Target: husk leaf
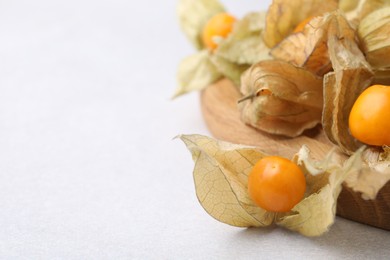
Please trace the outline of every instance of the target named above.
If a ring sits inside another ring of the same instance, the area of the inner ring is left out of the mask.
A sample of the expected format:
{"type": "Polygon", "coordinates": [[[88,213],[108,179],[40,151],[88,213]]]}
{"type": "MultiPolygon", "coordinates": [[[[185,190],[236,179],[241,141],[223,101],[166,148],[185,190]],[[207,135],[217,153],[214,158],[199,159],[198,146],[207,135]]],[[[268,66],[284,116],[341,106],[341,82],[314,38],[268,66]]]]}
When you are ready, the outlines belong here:
{"type": "Polygon", "coordinates": [[[388,85],[390,85],[390,68],[383,68],[385,69],[380,69],[374,70],[375,75],[374,76],[373,84],[388,85]]]}
{"type": "Polygon", "coordinates": [[[363,154],[361,161],[361,165],[360,170],[354,172],[348,176],[345,182],[348,187],[352,188],[352,190],[356,192],[360,192],[363,199],[369,200],[374,200],[380,190],[386,183],[390,181],[390,147],[385,147],[382,149],[374,148],[370,148],[366,150],[363,154]]]}
{"type": "Polygon", "coordinates": [[[304,68],[318,75],[322,76],[331,70],[331,63],[329,58],[327,42],[329,25],[333,19],[337,19],[337,16],[341,14],[337,13],[328,14],[314,18],[305,26],[302,32],[295,33],[288,36],[271,50],[271,54],[274,58],[288,62],[296,66],[304,68]]]}
{"type": "Polygon", "coordinates": [[[238,64],[228,60],[218,55],[212,55],[211,54],[210,59],[216,68],[218,68],[219,72],[225,77],[231,80],[236,87],[240,86],[241,84],[241,78],[242,74],[251,66],[248,64],[238,64]]]}
{"type": "Polygon", "coordinates": [[[340,11],[336,11],[312,19],[304,28],[302,32],[295,33],[289,36],[271,50],[271,55],[277,59],[286,61],[296,66],[302,67],[318,75],[322,76],[328,72],[336,65],[334,61],[331,61],[329,55],[330,50],[329,42],[331,38],[339,37],[343,42],[357,42],[355,31],[351,25],[340,11]]]}
{"type": "Polygon", "coordinates": [[[296,26],[307,17],[320,15],[324,13],[338,9],[338,0],[332,0],[326,1],[318,0],[273,0],[273,1],[268,10],[266,18],[266,27],[263,36],[264,41],[270,49],[277,44],[293,31],[296,26]]]}
{"type": "Polygon", "coordinates": [[[348,154],[352,154],[361,144],[350,135],[348,128],[348,122],[349,112],[360,93],[371,84],[373,77],[373,73],[369,64],[368,64],[355,39],[355,32],[348,23],[342,16],[338,16],[338,19],[333,19],[329,26],[327,43],[330,57],[334,71],[325,75],[324,82],[324,106],[322,120],[323,129],[330,140],[341,148],[342,151],[348,154]]]}
{"type": "Polygon", "coordinates": [[[210,59],[209,50],[202,50],[197,53],[190,56],[185,59],[180,63],[177,74],[178,87],[175,92],[174,98],[189,92],[192,91],[198,91],[203,89],[220,78],[222,77],[222,75],[215,66],[210,59]]]}
{"type": "Polygon", "coordinates": [[[359,25],[358,30],[359,37],[362,43],[363,50],[367,60],[373,68],[375,70],[381,70],[390,69],[390,6],[374,11],[368,15],[361,21],[359,25]]]}
{"type": "Polygon", "coordinates": [[[285,62],[272,60],[273,61],[263,61],[252,66],[242,77],[241,93],[245,97],[250,97],[239,103],[239,109],[241,112],[241,119],[246,123],[265,132],[293,137],[300,135],[306,129],[312,128],[321,121],[322,103],[322,79],[307,71],[285,62]]]}
{"type": "Polygon", "coordinates": [[[359,20],[361,20],[374,11],[387,6],[390,6],[390,0],[360,0],[362,1],[358,16],[359,20]]]}
{"type": "Polygon", "coordinates": [[[331,152],[323,162],[314,162],[310,160],[310,154],[308,148],[303,147],[294,159],[298,165],[302,168],[306,174],[307,185],[311,196],[307,197],[294,207],[288,215],[281,218],[278,222],[279,225],[298,232],[307,236],[319,236],[326,232],[334,222],[336,211],[337,199],[342,189],[342,183],[349,174],[357,170],[360,165],[358,163],[361,150],[345,162],[343,167],[336,165],[331,158],[331,152]]]}
{"type": "Polygon", "coordinates": [[[218,0],[179,0],[177,7],[177,12],[181,28],[189,40],[194,46],[195,48],[199,50],[204,48],[204,45],[202,41],[201,36],[203,28],[209,19],[216,14],[226,11],[218,0]]]}
{"type": "Polygon", "coordinates": [[[236,23],[233,30],[227,38],[220,43],[215,53],[215,55],[219,56],[231,62],[241,65],[250,65],[258,62],[262,60],[270,59],[269,49],[263,41],[261,34],[265,26],[265,12],[254,12],[248,14],[236,23]]]}
{"type": "Polygon", "coordinates": [[[193,173],[197,197],[206,212],[219,221],[231,225],[241,227],[253,227],[266,226],[272,224],[275,214],[266,211],[256,206],[247,193],[247,183],[248,175],[254,164],[259,160],[265,156],[265,154],[252,148],[217,141],[211,138],[199,135],[184,135],[179,137],[191,152],[195,163],[195,167],[193,173]]]}
{"type": "Polygon", "coordinates": [[[253,64],[261,60],[270,59],[269,50],[264,43],[262,39],[261,34],[264,28],[265,13],[250,13],[236,23],[233,30],[227,38],[220,41],[219,46],[211,56],[211,59],[215,65],[223,75],[232,81],[236,86],[240,86],[241,74],[245,71],[253,64]]]}
{"type": "Polygon", "coordinates": [[[211,138],[199,135],[183,135],[179,137],[191,152],[195,165],[193,172],[196,192],[199,202],[210,215],[221,222],[238,227],[265,227],[274,223],[307,236],[318,236],[326,232],[334,221],[337,198],[341,190],[341,184],[349,173],[359,166],[356,162],[360,152],[346,161],[343,167],[335,163],[331,153],[322,161],[311,161],[310,156],[310,151],[305,145],[293,159],[304,172],[307,183],[307,188],[304,199],[299,203],[288,213],[279,213],[267,212],[256,205],[251,199],[247,191],[248,175],[255,164],[266,155],[254,147],[231,144],[226,142],[217,141],[211,138]]]}
{"type": "Polygon", "coordinates": [[[343,11],[344,12],[349,12],[354,10],[358,7],[360,0],[340,0],[339,3],[339,9],[343,11]]]}

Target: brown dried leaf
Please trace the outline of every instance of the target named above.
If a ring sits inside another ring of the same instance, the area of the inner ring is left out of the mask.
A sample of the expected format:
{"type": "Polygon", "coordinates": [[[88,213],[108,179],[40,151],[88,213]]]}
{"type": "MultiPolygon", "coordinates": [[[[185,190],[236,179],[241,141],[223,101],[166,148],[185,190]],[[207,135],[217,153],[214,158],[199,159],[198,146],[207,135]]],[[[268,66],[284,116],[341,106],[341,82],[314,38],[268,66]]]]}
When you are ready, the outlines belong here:
{"type": "Polygon", "coordinates": [[[289,34],[290,34],[297,25],[307,17],[320,15],[324,13],[338,9],[338,0],[332,0],[326,1],[318,0],[274,0],[268,10],[266,20],[266,27],[263,36],[264,40],[268,47],[272,48],[289,34]]]}
{"type": "Polygon", "coordinates": [[[299,135],[306,129],[312,128],[321,121],[322,101],[322,79],[303,69],[294,66],[288,63],[280,61],[263,61],[253,66],[243,75],[241,83],[241,92],[246,99],[239,104],[239,108],[241,112],[241,119],[246,123],[256,128],[269,133],[289,136],[293,137],[299,135]]]}
{"type": "Polygon", "coordinates": [[[355,39],[355,33],[344,17],[338,15],[337,19],[333,19],[329,26],[328,33],[328,45],[330,60],[335,71],[324,76],[324,107],[322,119],[323,128],[329,139],[340,147],[345,153],[352,154],[360,145],[350,134],[348,128],[348,121],[349,113],[355,101],[362,91],[370,85],[373,77],[373,73],[369,64],[368,64],[355,39]]]}

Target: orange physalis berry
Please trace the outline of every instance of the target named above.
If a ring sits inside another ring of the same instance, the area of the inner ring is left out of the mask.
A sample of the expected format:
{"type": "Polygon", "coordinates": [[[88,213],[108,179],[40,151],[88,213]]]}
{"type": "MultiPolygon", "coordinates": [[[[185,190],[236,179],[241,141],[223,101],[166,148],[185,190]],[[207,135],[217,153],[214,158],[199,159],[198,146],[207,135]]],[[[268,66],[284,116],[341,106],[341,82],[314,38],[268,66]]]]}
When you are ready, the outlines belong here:
{"type": "Polygon", "coordinates": [[[227,13],[221,13],[212,17],[203,28],[202,39],[205,46],[212,50],[213,50],[219,45],[214,41],[214,37],[219,37],[226,38],[230,33],[231,32],[236,21],[236,18],[227,13]]]}
{"type": "Polygon", "coordinates": [[[310,16],[306,18],[299,23],[295,28],[293,32],[294,33],[302,32],[304,29],[304,27],[316,16],[310,16]]]}
{"type": "Polygon", "coordinates": [[[296,164],[289,160],[281,157],[273,156],[265,157],[255,164],[248,178],[248,191],[250,196],[255,203],[262,208],[268,211],[275,212],[288,212],[298,203],[303,199],[306,188],[306,181],[303,172],[296,164]]]}
{"type": "Polygon", "coordinates": [[[357,139],[362,142],[371,145],[379,146],[390,145],[390,86],[378,85],[373,85],[362,92],[352,107],[349,117],[349,126],[351,134],[357,139]]]}

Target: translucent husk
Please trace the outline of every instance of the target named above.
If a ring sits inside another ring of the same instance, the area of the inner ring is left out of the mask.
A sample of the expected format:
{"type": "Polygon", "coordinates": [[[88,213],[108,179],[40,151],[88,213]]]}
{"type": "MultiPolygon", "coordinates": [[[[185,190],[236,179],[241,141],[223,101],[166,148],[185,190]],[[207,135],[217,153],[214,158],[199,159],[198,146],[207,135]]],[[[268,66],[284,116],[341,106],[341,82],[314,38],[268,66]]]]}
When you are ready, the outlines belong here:
{"type": "Polygon", "coordinates": [[[236,23],[231,34],[226,39],[222,40],[215,52],[211,55],[211,59],[223,75],[233,81],[236,86],[239,86],[242,73],[248,69],[253,64],[263,60],[271,59],[268,48],[263,41],[261,34],[264,29],[265,23],[265,12],[254,12],[248,14],[236,23]]]}
{"type": "Polygon", "coordinates": [[[360,7],[358,11],[358,19],[361,20],[365,18],[366,16],[370,14],[374,11],[390,5],[390,0],[360,0],[361,2],[360,7]]]}
{"type": "Polygon", "coordinates": [[[390,6],[390,0],[340,0],[339,3],[339,8],[345,15],[352,24],[357,26],[360,22],[363,19],[368,15],[377,10],[387,6],[390,6]]]}
{"type": "Polygon", "coordinates": [[[345,17],[340,11],[336,11],[312,19],[304,28],[302,32],[295,33],[289,36],[271,50],[271,55],[277,59],[286,61],[299,67],[302,67],[320,76],[322,76],[332,70],[332,62],[329,55],[329,39],[332,37],[336,37],[357,43],[355,31],[345,17]]]}
{"type": "Polygon", "coordinates": [[[224,40],[220,43],[215,53],[215,55],[219,56],[231,62],[238,64],[253,64],[266,59],[270,59],[269,53],[269,49],[262,40],[261,34],[265,26],[265,12],[253,12],[246,15],[236,23],[231,34],[224,40]]]}
{"type": "Polygon", "coordinates": [[[226,77],[233,81],[236,86],[240,86],[240,80],[242,73],[248,69],[253,64],[261,60],[270,59],[269,50],[264,43],[261,35],[264,28],[265,20],[265,13],[261,12],[256,12],[250,13],[236,22],[232,31],[226,39],[220,38],[215,40],[219,41],[218,48],[213,51],[206,49],[200,39],[201,32],[206,19],[223,9],[217,1],[210,2],[194,0],[180,0],[178,8],[180,20],[183,30],[194,45],[198,48],[198,52],[184,59],[179,66],[177,76],[178,86],[174,97],[176,97],[189,92],[202,90],[222,77],[226,77]]]}
{"type": "Polygon", "coordinates": [[[308,186],[304,199],[288,213],[274,213],[265,211],[254,204],[247,192],[247,178],[252,167],[265,153],[253,147],[230,144],[199,135],[181,136],[193,156],[195,162],[194,175],[196,193],[200,203],[210,215],[221,222],[240,227],[263,227],[275,224],[308,236],[318,236],[327,231],[334,221],[337,199],[344,183],[354,191],[361,193],[363,199],[375,199],[379,191],[390,179],[390,147],[365,147],[351,136],[348,129],[349,112],[358,95],[367,87],[375,83],[390,85],[390,25],[389,0],[341,0],[338,5],[343,10],[324,14],[326,10],[331,12],[338,1],[274,0],[266,17],[268,25],[264,26],[264,15],[260,13],[250,14],[237,23],[228,39],[220,39],[219,48],[213,52],[202,51],[183,63],[192,65],[184,69],[182,80],[190,82],[191,89],[198,90],[222,76],[228,77],[238,85],[241,76],[243,98],[239,104],[242,120],[252,126],[272,134],[279,134],[293,137],[299,135],[306,129],[313,127],[322,120],[323,128],[329,139],[345,153],[352,156],[342,166],[334,162],[331,153],[322,161],[311,161],[309,149],[304,146],[293,159],[304,171],[308,186]],[[297,24],[305,18],[314,15],[322,15],[313,19],[301,32],[290,34],[297,24]],[[269,58],[267,45],[272,48],[272,55],[280,61],[261,61],[269,58]],[[203,72],[206,80],[201,80],[203,72]]]}
{"type": "Polygon", "coordinates": [[[374,200],[381,189],[390,179],[390,148],[388,147],[379,148],[375,147],[370,147],[363,152],[362,158],[360,167],[358,167],[359,170],[351,172],[347,177],[345,181],[346,185],[354,191],[362,194],[362,198],[368,200],[374,200]]]}
{"type": "Polygon", "coordinates": [[[349,134],[348,123],[349,112],[360,93],[371,84],[373,77],[373,73],[363,54],[359,48],[354,29],[349,24],[347,20],[341,16],[337,16],[337,19],[333,19],[329,24],[327,41],[329,57],[334,71],[325,75],[324,82],[324,107],[322,119],[323,128],[326,134],[331,141],[339,146],[346,154],[351,154],[362,145],[349,134]]]}
{"type": "Polygon", "coordinates": [[[347,12],[346,13],[354,10],[358,7],[360,0],[340,0],[339,3],[339,10],[340,8],[343,12],[347,12]]]}
{"type": "Polygon", "coordinates": [[[383,69],[378,70],[374,70],[375,76],[374,74],[373,84],[388,85],[390,85],[390,68],[385,68],[383,69]]]}
{"type": "Polygon", "coordinates": [[[247,190],[248,176],[256,162],[267,155],[263,152],[253,147],[232,144],[215,140],[206,136],[196,135],[184,135],[180,137],[192,154],[195,165],[193,173],[197,198],[207,213],[217,220],[230,225],[240,227],[265,227],[275,224],[300,233],[306,236],[319,236],[326,232],[334,222],[336,211],[337,198],[342,188],[341,184],[350,173],[358,171],[361,164],[359,163],[361,150],[350,158],[342,165],[335,163],[331,153],[322,161],[314,161],[310,159],[310,151],[306,146],[302,147],[293,160],[301,169],[305,175],[307,187],[304,198],[291,211],[284,213],[269,212],[256,205],[250,197],[247,190]]]}
{"type": "Polygon", "coordinates": [[[272,48],[281,41],[288,35],[293,32],[294,28],[302,21],[308,17],[320,15],[324,13],[336,10],[338,7],[338,0],[330,0],[326,1],[320,0],[273,0],[273,1],[268,10],[266,20],[266,27],[263,36],[264,41],[268,47],[272,48]]]}
{"type": "Polygon", "coordinates": [[[199,50],[205,48],[201,38],[201,35],[203,28],[209,19],[216,14],[226,11],[219,0],[179,0],[177,7],[177,12],[181,28],[187,37],[189,41],[193,44],[195,48],[199,50]]]}
{"type": "Polygon", "coordinates": [[[271,50],[271,54],[274,58],[288,62],[296,66],[304,68],[316,74],[321,76],[328,72],[332,69],[328,53],[327,40],[329,22],[334,18],[335,14],[329,14],[324,16],[320,16],[312,19],[304,28],[302,32],[295,33],[288,36],[271,50]]]}
{"type": "Polygon", "coordinates": [[[321,121],[322,103],[322,79],[303,69],[282,61],[263,61],[251,67],[248,71],[243,74],[241,84],[241,92],[244,97],[239,104],[239,108],[241,112],[241,119],[246,123],[256,128],[269,133],[283,135],[291,137],[298,136],[305,130],[313,127],[321,121]]]}
{"type": "Polygon", "coordinates": [[[359,38],[361,39],[363,50],[367,60],[373,68],[375,75],[375,83],[388,84],[390,83],[390,6],[387,7],[382,8],[372,12],[363,19],[359,25],[358,30],[359,38]]]}
{"type": "Polygon", "coordinates": [[[199,91],[205,88],[223,76],[218,69],[213,63],[210,59],[209,50],[202,50],[182,60],[179,66],[177,74],[177,80],[178,86],[173,97],[174,98],[182,95],[192,91],[199,91]]]}

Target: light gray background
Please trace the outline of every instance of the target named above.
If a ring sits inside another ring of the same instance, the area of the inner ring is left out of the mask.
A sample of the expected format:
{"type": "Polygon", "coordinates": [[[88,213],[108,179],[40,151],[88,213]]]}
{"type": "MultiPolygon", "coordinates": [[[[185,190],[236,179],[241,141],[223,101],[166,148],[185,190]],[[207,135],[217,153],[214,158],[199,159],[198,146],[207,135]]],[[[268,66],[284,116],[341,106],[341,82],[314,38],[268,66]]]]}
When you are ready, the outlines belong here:
{"type": "MultiPolygon", "coordinates": [[[[194,192],[191,157],[181,142],[171,138],[181,133],[195,133],[208,134],[200,113],[198,93],[190,94],[174,101],[169,100],[175,88],[175,73],[179,60],[194,52],[180,31],[175,16],[176,1],[75,0],[63,1],[14,1],[0,1],[0,259],[258,259],[291,258],[342,259],[388,258],[390,253],[390,233],[341,219],[337,220],[331,231],[322,237],[311,239],[280,229],[239,229],[222,224],[207,215],[198,203],[194,192]]],[[[239,16],[250,10],[264,9],[270,1],[250,0],[242,1],[224,0],[231,12],[239,16]]]]}

